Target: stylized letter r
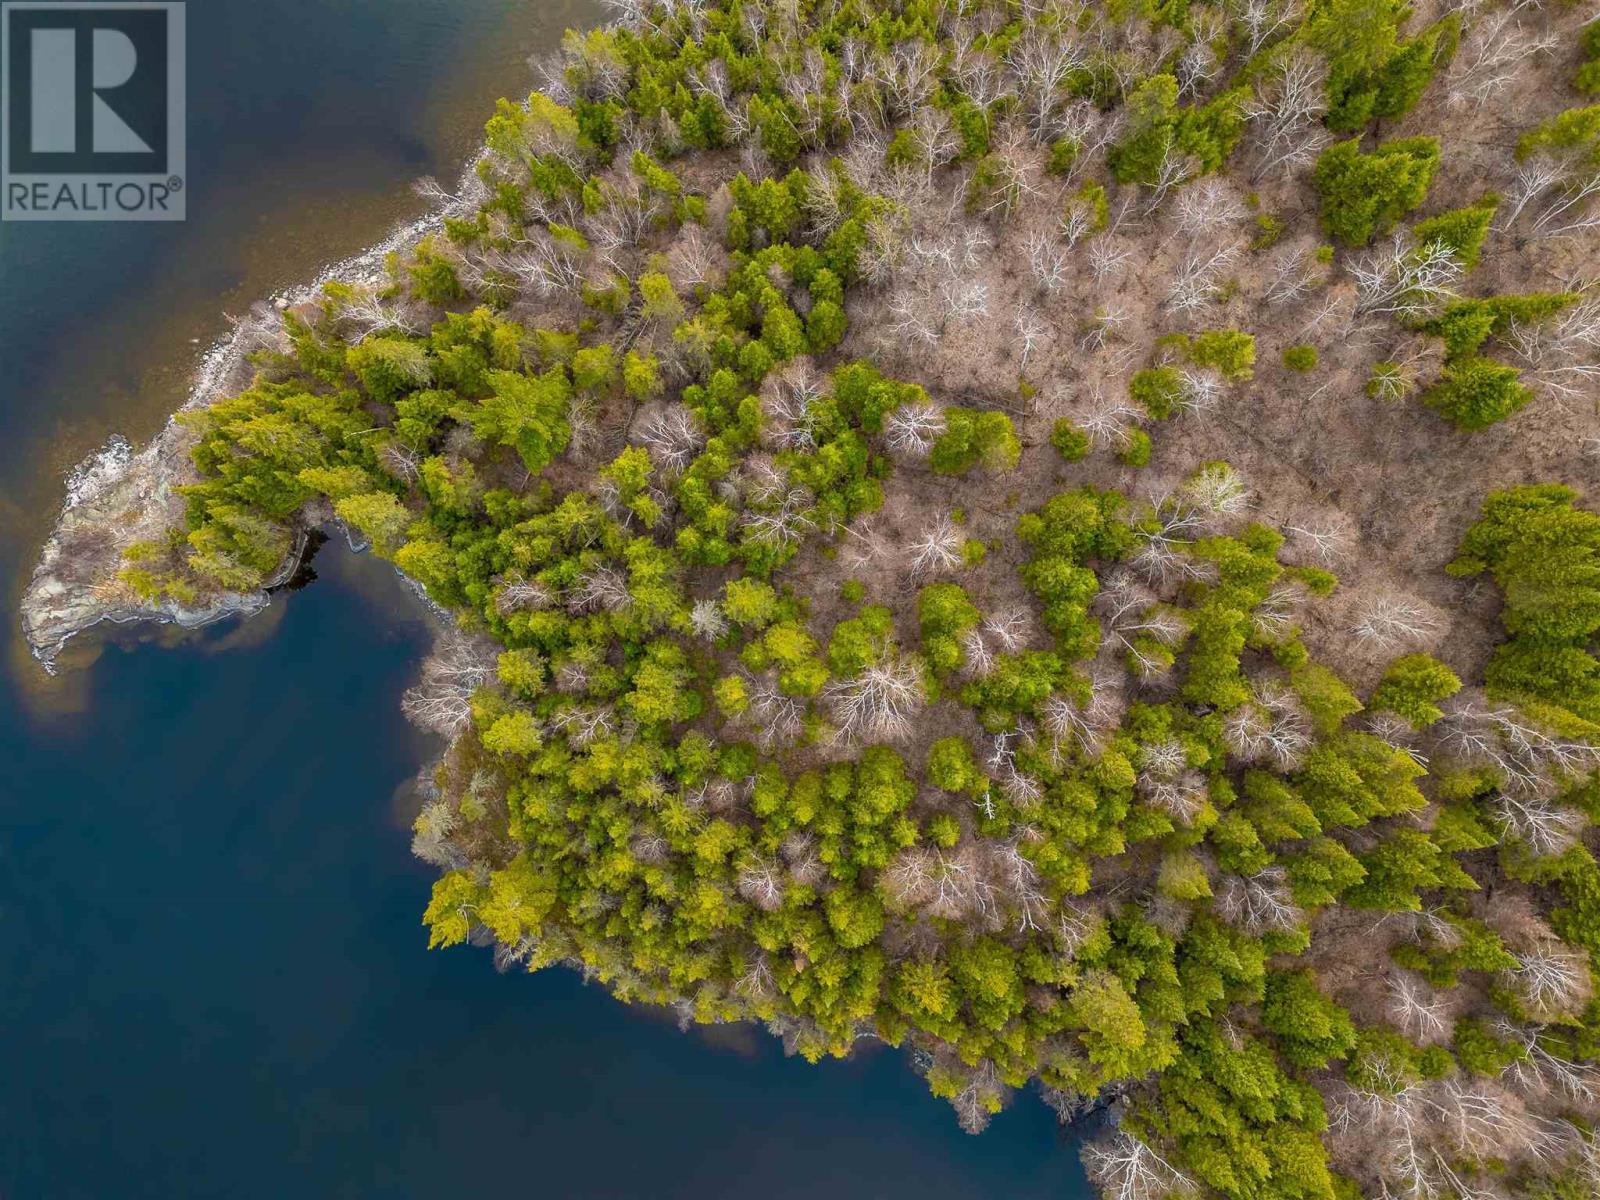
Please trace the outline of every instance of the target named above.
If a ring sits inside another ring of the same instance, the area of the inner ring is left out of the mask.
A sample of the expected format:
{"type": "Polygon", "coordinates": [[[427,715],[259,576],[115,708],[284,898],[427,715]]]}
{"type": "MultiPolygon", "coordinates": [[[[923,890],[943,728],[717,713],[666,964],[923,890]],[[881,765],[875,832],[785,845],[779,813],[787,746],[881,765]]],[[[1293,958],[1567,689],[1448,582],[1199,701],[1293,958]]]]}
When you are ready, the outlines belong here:
{"type": "MultiPolygon", "coordinates": [[[[32,30],[31,57],[31,149],[36,153],[72,153],[76,151],[77,98],[76,30],[43,28],[32,30]]],[[[137,67],[138,52],[130,38],[118,29],[95,29],[92,34],[92,86],[89,94],[92,107],[92,149],[94,153],[150,153],[151,147],[99,96],[99,91],[119,88],[131,79],[137,67]]]]}

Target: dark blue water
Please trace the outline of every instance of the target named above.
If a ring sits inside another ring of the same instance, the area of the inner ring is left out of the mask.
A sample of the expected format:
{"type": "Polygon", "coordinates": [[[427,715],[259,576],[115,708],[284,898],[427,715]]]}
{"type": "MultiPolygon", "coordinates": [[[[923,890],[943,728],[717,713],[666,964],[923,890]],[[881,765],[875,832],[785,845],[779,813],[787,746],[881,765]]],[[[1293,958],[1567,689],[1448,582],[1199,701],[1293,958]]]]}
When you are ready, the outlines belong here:
{"type": "MultiPolygon", "coordinates": [[[[684,1036],[661,1018],[625,1009],[567,972],[497,976],[485,951],[428,952],[419,920],[432,874],[408,855],[406,786],[430,752],[399,720],[396,703],[428,638],[406,594],[383,565],[329,549],[316,564],[322,578],[248,626],[113,648],[56,693],[21,666],[0,680],[0,1200],[254,1200],[531,1194],[543,1197],[915,1198],[1084,1196],[1076,1155],[1043,1105],[1026,1095],[981,1138],[967,1137],[892,1051],[810,1068],[748,1030],[684,1036]]],[[[75,457],[112,429],[150,427],[162,379],[188,369],[171,329],[209,329],[223,297],[313,248],[345,254],[383,229],[370,196],[449,165],[449,125],[490,61],[508,64],[494,90],[519,86],[506,20],[519,6],[473,0],[306,4],[191,0],[191,224],[178,228],[0,226],[0,476],[13,515],[0,523],[0,595],[14,597],[43,504],[57,502],[54,462],[75,457]],[[334,230],[299,240],[292,191],[320,184],[334,230]],[[135,361],[153,342],[170,367],[135,361]]]]}

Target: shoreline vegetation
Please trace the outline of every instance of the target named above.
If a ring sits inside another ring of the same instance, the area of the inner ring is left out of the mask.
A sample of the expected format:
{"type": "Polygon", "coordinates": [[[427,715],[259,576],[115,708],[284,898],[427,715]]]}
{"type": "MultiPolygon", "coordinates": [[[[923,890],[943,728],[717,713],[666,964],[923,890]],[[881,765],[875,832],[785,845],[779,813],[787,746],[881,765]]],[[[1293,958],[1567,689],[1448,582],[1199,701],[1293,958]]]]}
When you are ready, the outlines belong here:
{"type": "Polygon", "coordinates": [[[757,1021],[813,1062],[871,1037],[899,1047],[972,1133],[1029,1085],[1066,1120],[1108,1104],[1112,1120],[1083,1149],[1090,1180],[1114,1200],[1218,1196],[1234,1200],[1580,1200],[1600,1191],[1600,661],[1600,519],[1575,486],[1593,479],[1600,301],[1592,271],[1600,222],[1600,25],[1563,3],[1401,5],[1393,0],[1051,1],[629,0],[610,26],[568,34],[526,103],[501,102],[480,155],[428,222],[248,317],[150,448],[116,442],[80,469],[24,604],[29,641],[47,667],[66,639],[101,620],[203,621],[254,610],[297,569],[311,531],[336,528],[394,565],[446,620],[403,711],[449,744],[425,775],[413,849],[441,872],[425,916],[432,945],[491,944],[500,966],[576,968],[624,1000],[672,1007],[684,1022],[757,1021]]]}
{"type": "MultiPolygon", "coordinates": [[[[405,187],[410,174],[426,169],[452,179],[481,145],[482,118],[499,94],[516,90],[526,74],[528,53],[556,42],[565,23],[585,23],[600,11],[587,0],[567,5],[528,5],[522,0],[491,0],[396,23],[411,32],[391,30],[370,76],[374,91],[348,111],[412,125],[347,147],[334,163],[323,158],[344,135],[283,132],[240,164],[221,146],[213,147],[226,176],[216,200],[184,227],[185,261],[152,263],[147,285],[161,292],[161,302],[135,306],[113,323],[83,327],[59,324],[75,303],[46,287],[28,307],[57,324],[62,335],[11,346],[20,387],[57,389],[46,423],[13,441],[14,467],[6,495],[20,509],[10,529],[14,551],[27,559],[50,532],[60,503],[61,481],[116,429],[143,447],[161,428],[192,385],[202,352],[217,345],[233,317],[285,285],[309,279],[401,226],[426,207],[405,187]],[[408,95],[399,108],[382,94],[408,95]],[[34,355],[59,354],[53,367],[34,355]],[[313,192],[294,195],[295,179],[313,192]],[[404,111],[410,118],[378,117],[404,111]]],[[[13,661],[33,703],[57,704],[72,683],[30,671],[26,638],[12,638],[13,661]]],[[[326,111],[342,108],[348,83],[333,82],[305,104],[326,111]]],[[[20,604],[33,562],[20,560],[11,576],[12,605],[20,604]]],[[[331,49],[345,35],[336,31],[306,65],[332,64],[331,49]]],[[[243,77],[238,84],[246,95],[262,95],[262,81],[243,77]]],[[[125,253],[150,240],[142,235],[119,240],[125,253]]],[[[19,269],[34,259],[20,253],[11,257],[19,269]]],[[[195,85],[212,86],[204,71],[195,85]]]]}
{"type": "MultiPolygon", "coordinates": [[[[118,433],[68,472],[64,501],[36,563],[20,606],[24,636],[36,661],[50,674],[67,642],[101,624],[168,623],[184,628],[197,628],[236,616],[249,617],[267,606],[271,592],[289,580],[301,566],[301,555],[316,525],[305,523],[295,530],[294,545],[256,587],[236,593],[221,589],[201,603],[189,604],[175,598],[140,598],[115,584],[127,548],[142,537],[156,535],[182,520],[179,488],[198,479],[191,458],[194,439],[186,434],[174,413],[148,445],[137,451],[118,433]]],[[[179,413],[205,408],[246,386],[254,369],[249,360],[260,324],[280,321],[282,313],[313,300],[329,281],[371,287],[381,279],[386,257],[405,252],[456,214],[462,202],[425,181],[417,190],[432,203],[428,211],[398,225],[372,247],[328,263],[310,283],[287,287],[254,304],[248,317],[205,352],[179,413]]],[[[473,156],[461,174],[462,195],[467,195],[482,153],[473,156]]]]}

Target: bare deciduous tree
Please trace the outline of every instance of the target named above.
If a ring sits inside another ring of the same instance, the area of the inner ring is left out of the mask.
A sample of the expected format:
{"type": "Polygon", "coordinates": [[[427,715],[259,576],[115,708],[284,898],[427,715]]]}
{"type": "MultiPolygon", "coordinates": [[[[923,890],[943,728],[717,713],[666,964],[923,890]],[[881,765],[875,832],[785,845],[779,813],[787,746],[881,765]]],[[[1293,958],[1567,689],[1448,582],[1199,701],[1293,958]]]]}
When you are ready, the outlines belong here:
{"type": "Polygon", "coordinates": [[[1222,64],[1215,47],[1215,34],[1207,31],[1219,24],[1220,14],[1213,8],[1196,8],[1196,16],[1202,18],[1197,21],[1191,41],[1179,57],[1176,69],[1180,97],[1198,96],[1216,77],[1222,64]]]}
{"type": "MultiPolygon", "coordinates": [[[[1541,240],[1555,240],[1572,237],[1591,229],[1600,228],[1600,210],[1593,201],[1600,192],[1600,172],[1585,161],[1576,164],[1558,169],[1553,190],[1548,184],[1536,194],[1548,196],[1528,226],[1528,236],[1541,240]]],[[[1530,186],[1535,180],[1529,177],[1530,186]]]]}
{"type": "Polygon", "coordinates": [[[1209,177],[1184,189],[1174,206],[1174,215],[1178,231],[1191,238],[1206,237],[1215,239],[1228,225],[1244,220],[1248,211],[1231,185],[1215,177],[1209,177]]]}
{"type": "Polygon", "coordinates": [[[1401,972],[1390,979],[1388,987],[1388,1011],[1400,1028],[1414,1041],[1425,1045],[1436,1044],[1449,1038],[1454,1027],[1448,1003],[1411,972],[1401,972]]]}
{"type": "Polygon", "coordinates": [[[1160,652],[1179,645],[1189,632],[1188,620],[1181,611],[1164,605],[1127,570],[1118,570],[1108,576],[1095,600],[1096,610],[1102,614],[1108,644],[1125,653],[1130,670],[1143,682],[1164,678],[1172,666],[1172,654],[1160,652]]]}
{"type": "Polygon", "coordinates": [[[1211,463],[1201,468],[1182,484],[1177,493],[1179,498],[1201,514],[1203,519],[1239,517],[1249,512],[1254,502],[1250,487],[1241,475],[1227,463],[1211,463]]]}
{"type": "Polygon", "coordinates": [[[1212,304],[1220,290],[1223,274],[1237,261],[1240,252],[1237,244],[1225,243],[1220,245],[1195,245],[1190,247],[1175,273],[1168,292],[1167,304],[1175,313],[1186,314],[1205,309],[1212,304]]]}
{"type": "Polygon", "coordinates": [[[938,83],[941,54],[938,47],[920,38],[911,38],[895,44],[878,77],[890,99],[891,113],[896,116],[918,115],[935,107],[927,102],[938,83]]]}
{"type": "Polygon", "coordinates": [[[736,886],[739,895],[757,908],[765,912],[772,912],[783,905],[785,875],[777,863],[769,859],[757,858],[743,865],[739,873],[736,886]]]}
{"type": "Polygon", "coordinates": [[[739,521],[744,537],[753,543],[775,547],[795,545],[809,532],[817,527],[812,515],[813,499],[807,489],[782,485],[778,488],[750,497],[763,508],[747,510],[739,521]]]}
{"type": "Polygon", "coordinates": [[[1342,561],[1354,540],[1353,522],[1341,511],[1335,509],[1324,512],[1309,511],[1293,515],[1283,529],[1289,535],[1290,549],[1321,567],[1333,567],[1342,561]]]}
{"type": "Polygon", "coordinates": [[[1553,797],[1518,791],[1504,793],[1495,800],[1493,810],[1506,835],[1519,841],[1540,857],[1558,856],[1576,844],[1589,823],[1584,815],[1563,805],[1553,797]]]}
{"type": "Polygon", "coordinates": [[[502,580],[495,592],[495,608],[502,616],[521,611],[538,611],[550,607],[555,601],[555,596],[547,585],[536,580],[529,580],[519,576],[509,576],[502,580]]]}
{"type": "Polygon", "coordinates": [[[865,739],[900,740],[911,733],[914,716],[926,700],[921,673],[914,659],[896,657],[868,666],[850,678],[831,681],[823,691],[838,724],[838,736],[845,740],[865,739]]]}
{"type": "Polygon", "coordinates": [[[1438,629],[1438,621],[1428,607],[1415,599],[1395,593],[1384,593],[1374,597],[1364,605],[1351,631],[1360,641],[1381,650],[1388,650],[1399,646],[1420,644],[1438,629]]]}
{"type": "Polygon", "coordinates": [[[378,456],[381,465],[391,476],[409,486],[418,482],[420,475],[420,463],[421,457],[417,452],[397,441],[389,441],[380,448],[378,456]]]}
{"type": "Polygon", "coordinates": [[[1087,61],[1082,49],[1070,38],[1034,26],[1011,47],[1006,60],[1017,77],[1019,93],[1027,119],[1029,131],[1035,142],[1043,146],[1063,133],[1061,116],[1062,84],[1087,61]]]}
{"type": "Polygon", "coordinates": [[[424,662],[419,682],[402,697],[402,711],[406,718],[420,727],[453,738],[463,732],[471,721],[471,698],[474,692],[491,678],[494,668],[493,648],[463,634],[451,633],[441,638],[424,662]]]}
{"type": "Polygon", "coordinates": [[[1100,237],[1091,242],[1088,257],[1091,274],[1097,282],[1104,282],[1109,279],[1120,278],[1132,255],[1132,248],[1124,242],[1106,237],[1100,237]]]}
{"type": "Polygon", "coordinates": [[[1533,34],[1523,27],[1513,7],[1480,15],[1471,22],[1450,64],[1445,101],[1451,106],[1481,108],[1511,86],[1524,62],[1534,55],[1550,50],[1556,42],[1551,33],[1533,34]]]}
{"type": "Polygon", "coordinates": [[[1065,746],[1074,746],[1091,757],[1099,754],[1108,738],[1120,724],[1126,705],[1123,689],[1123,672],[1102,668],[1091,672],[1088,698],[1082,700],[1054,694],[1047,698],[1041,708],[1045,728],[1055,740],[1057,754],[1065,746]]]}
{"type": "Polygon", "coordinates": [[[803,730],[804,708],[797,700],[781,692],[774,678],[769,675],[752,679],[748,686],[749,704],[743,716],[747,724],[757,730],[757,740],[767,749],[792,743],[803,730]]]}
{"type": "Polygon", "coordinates": [[[1280,686],[1269,684],[1258,687],[1255,702],[1241,706],[1225,718],[1223,726],[1224,740],[1230,752],[1245,763],[1269,764],[1279,771],[1291,772],[1300,766],[1313,743],[1309,719],[1293,693],[1280,686]]]}
{"type": "Polygon", "coordinates": [[[1087,1175],[1108,1200],[1160,1200],[1197,1194],[1199,1189],[1191,1180],[1140,1139],[1121,1129],[1109,1136],[1087,1143],[1082,1150],[1082,1157],[1087,1175]]]}
{"type": "Polygon", "coordinates": [[[1254,174],[1258,179],[1274,173],[1289,174],[1310,164],[1329,139],[1320,121],[1326,111],[1326,68],[1320,56],[1306,48],[1279,56],[1244,103],[1242,113],[1251,126],[1256,158],[1254,174]]]}
{"type": "Polygon", "coordinates": [[[1066,256],[1044,233],[1035,232],[1028,235],[1025,245],[1028,258],[1030,274],[1036,287],[1043,293],[1053,295],[1061,291],[1068,282],[1066,256]]]}
{"type": "Polygon", "coordinates": [[[1494,1022],[1494,1032],[1497,1037],[1522,1049],[1523,1057],[1507,1066],[1504,1076],[1515,1084],[1525,1095],[1536,1096],[1553,1092],[1579,1105],[1590,1107],[1600,1103],[1600,1064],[1573,1060],[1554,1053],[1541,1041],[1538,1027],[1517,1025],[1505,1019],[1494,1022]]]}
{"type": "Polygon", "coordinates": [[[995,638],[1007,652],[1013,652],[1019,649],[1026,643],[1030,621],[1027,612],[1022,609],[1007,609],[992,613],[984,621],[983,629],[995,638]]]}
{"type": "Polygon", "coordinates": [[[1317,277],[1314,258],[1301,247],[1287,246],[1278,251],[1273,258],[1271,268],[1264,291],[1265,299],[1276,304],[1289,303],[1300,298],[1315,284],[1317,277]]]}
{"type": "Polygon", "coordinates": [[[1094,449],[1124,450],[1132,443],[1133,433],[1138,427],[1140,413],[1129,405],[1119,401],[1104,401],[1097,391],[1093,398],[1094,407],[1081,419],[1080,424],[1094,449]]]}
{"type": "Polygon", "coordinates": [[[748,965],[735,981],[734,991],[754,1005],[761,1005],[770,1001],[777,993],[777,987],[767,955],[763,952],[757,952],[751,959],[748,965]]]}
{"type": "Polygon", "coordinates": [[[964,538],[960,530],[946,514],[941,514],[923,534],[908,545],[910,572],[913,579],[922,580],[932,575],[953,569],[961,564],[964,538]]]}
{"type": "Polygon", "coordinates": [[[1504,974],[1506,981],[1522,998],[1530,1015],[1541,1021],[1557,1020],[1573,1016],[1580,1012],[1593,994],[1593,983],[1585,957],[1568,949],[1564,944],[1558,942],[1539,946],[1521,955],[1518,967],[1504,974]]]}
{"type": "Polygon", "coordinates": [[[1304,919],[1305,913],[1294,904],[1286,873],[1281,866],[1273,865],[1250,877],[1226,876],[1217,890],[1215,904],[1219,916],[1254,936],[1270,931],[1287,931],[1298,927],[1304,919]]]}
{"type": "Polygon", "coordinates": [[[1243,0],[1238,6],[1237,18],[1245,33],[1246,45],[1245,58],[1253,57],[1279,33],[1294,28],[1301,18],[1301,7],[1297,0],[1243,0]]]}
{"type": "Polygon", "coordinates": [[[689,293],[697,284],[717,282],[721,274],[718,268],[719,254],[701,233],[698,225],[686,224],[668,255],[667,272],[675,290],[689,293]]]}
{"type": "Polygon", "coordinates": [[[569,744],[575,748],[582,748],[616,732],[615,714],[608,706],[575,704],[565,706],[555,711],[551,717],[551,726],[565,736],[569,744]]]}
{"type": "Polygon", "coordinates": [[[1441,748],[1468,763],[1492,766],[1502,775],[1506,791],[1547,795],[1559,779],[1586,773],[1600,766],[1600,746],[1578,739],[1562,737],[1537,725],[1516,708],[1487,706],[1479,692],[1467,691],[1455,696],[1434,728],[1441,748]]]}
{"type": "Polygon", "coordinates": [[[1148,184],[1148,195],[1143,210],[1146,215],[1155,212],[1173,190],[1196,176],[1200,170],[1200,162],[1194,155],[1183,152],[1179,147],[1175,138],[1169,136],[1153,178],[1148,184]]]}
{"type": "Polygon", "coordinates": [[[993,670],[995,663],[994,655],[980,629],[973,629],[966,632],[961,639],[961,644],[965,658],[963,666],[965,671],[975,677],[982,678],[988,676],[993,670]]]}
{"type": "Polygon", "coordinates": [[[1349,269],[1357,290],[1357,315],[1388,315],[1409,319],[1419,319],[1430,314],[1443,302],[1456,298],[1454,287],[1462,277],[1462,265],[1453,250],[1441,242],[1431,241],[1419,248],[1413,246],[1401,235],[1396,235],[1387,246],[1378,249],[1351,264],[1349,269]]]}
{"type": "Polygon", "coordinates": [[[460,824],[460,814],[444,799],[435,798],[425,803],[413,823],[412,853],[422,861],[447,869],[457,869],[467,866],[468,859],[461,849],[449,840],[460,824]]]}
{"type": "Polygon", "coordinates": [[[967,1084],[951,1099],[960,1126],[967,1133],[974,1134],[982,1132],[988,1125],[994,1113],[999,1110],[1008,1091],[992,1061],[985,1059],[969,1072],[967,1084]]]}
{"type": "Polygon", "coordinates": [[[584,573],[578,580],[567,597],[567,611],[577,614],[597,612],[625,612],[632,604],[626,577],[621,571],[607,564],[601,564],[584,573]]]}
{"type": "Polygon", "coordinates": [[[414,336],[426,331],[428,321],[405,300],[393,300],[382,295],[372,287],[361,287],[354,290],[342,300],[334,314],[336,318],[355,327],[357,332],[352,340],[358,344],[373,334],[395,331],[414,336]]]}
{"type": "Polygon", "coordinates": [[[1536,385],[1561,402],[1590,398],[1600,387],[1600,364],[1593,361],[1600,329],[1600,307],[1592,298],[1568,311],[1563,319],[1545,323],[1513,322],[1503,338],[1523,372],[1523,382],[1536,385]]]}
{"type": "Polygon", "coordinates": [[[1049,335],[1050,327],[1033,307],[1020,304],[1015,312],[1014,323],[1016,334],[1013,344],[1019,348],[1019,361],[1021,369],[1025,371],[1036,347],[1049,335]]]}
{"type": "Polygon", "coordinates": [[[763,443],[776,449],[812,450],[815,445],[811,404],[821,391],[805,360],[798,358],[789,370],[769,376],[762,392],[763,413],[766,418],[762,431],[763,443]]]}

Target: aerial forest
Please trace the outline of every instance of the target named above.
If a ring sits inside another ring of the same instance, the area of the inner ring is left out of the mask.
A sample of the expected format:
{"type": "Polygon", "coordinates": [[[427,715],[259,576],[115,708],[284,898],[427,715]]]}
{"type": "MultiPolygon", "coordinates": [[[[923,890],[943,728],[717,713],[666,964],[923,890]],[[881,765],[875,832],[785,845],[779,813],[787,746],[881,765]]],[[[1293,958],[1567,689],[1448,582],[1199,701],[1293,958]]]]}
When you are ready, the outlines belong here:
{"type": "Polygon", "coordinates": [[[470,943],[507,970],[573,969],[624,1001],[673,1009],[684,1024],[755,1022],[808,1061],[887,1042],[973,1133],[1027,1090],[1082,1126],[1087,1175],[1108,1200],[1591,1200],[1600,1189],[1600,167],[1600,21],[1582,4],[1537,0],[622,0],[605,26],[569,32],[526,97],[500,103],[461,181],[421,185],[441,215],[382,269],[240,322],[249,367],[227,396],[177,416],[191,462],[179,521],[126,547],[110,587],[146,603],[191,606],[264,588],[322,528],[393,564],[438,616],[439,640],[399,704],[437,739],[413,846],[440,873],[422,919],[433,947],[470,943]]]}

